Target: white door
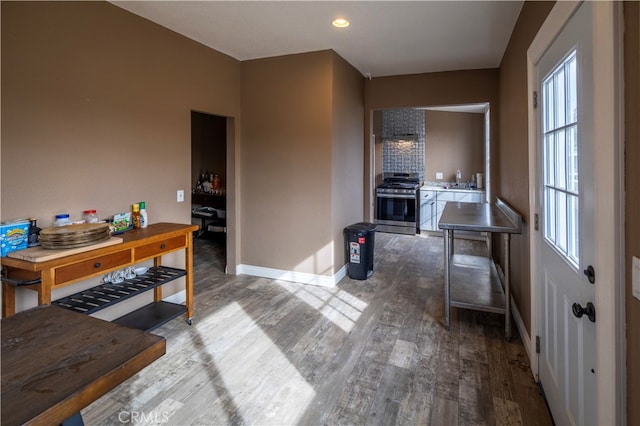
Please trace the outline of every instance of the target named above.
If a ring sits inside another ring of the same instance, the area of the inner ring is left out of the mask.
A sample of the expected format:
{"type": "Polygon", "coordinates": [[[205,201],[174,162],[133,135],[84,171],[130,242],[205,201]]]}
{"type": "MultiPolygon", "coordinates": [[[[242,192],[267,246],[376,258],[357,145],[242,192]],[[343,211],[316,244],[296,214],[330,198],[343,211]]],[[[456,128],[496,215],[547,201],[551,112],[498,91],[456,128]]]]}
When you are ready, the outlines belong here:
{"type": "Polygon", "coordinates": [[[540,296],[542,313],[540,335],[539,378],[556,424],[577,424],[584,425],[596,423],[596,333],[594,309],[595,288],[584,271],[595,264],[593,121],[592,2],[583,2],[537,64],[538,88],[538,132],[539,182],[537,190],[540,208],[540,228],[535,234],[540,252],[537,266],[541,283],[540,296]]]}

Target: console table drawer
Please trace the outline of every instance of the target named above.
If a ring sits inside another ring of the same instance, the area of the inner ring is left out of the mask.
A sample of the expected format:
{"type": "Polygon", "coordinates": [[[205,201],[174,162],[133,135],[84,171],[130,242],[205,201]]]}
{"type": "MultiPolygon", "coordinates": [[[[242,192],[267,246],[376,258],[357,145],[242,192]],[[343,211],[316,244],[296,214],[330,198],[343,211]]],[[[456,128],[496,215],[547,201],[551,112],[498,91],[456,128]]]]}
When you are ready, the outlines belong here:
{"type": "Polygon", "coordinates": [[[139,246],[134,249],[134,256],[137,261],[156,256],[172,251],[186,247],[186,238],[183,234],[175,237],[149,244],[139,246]]]}
{"type": "Polygon", "coordinates": [[[55,274],[55,285],[59,285],[64,283],[86,278],[93,275],[122,266],[126,265],[132,262],[131,255],[131,250],[123,250],[110,254],[104,255],[76,263],[56,269],[55,274]]]}

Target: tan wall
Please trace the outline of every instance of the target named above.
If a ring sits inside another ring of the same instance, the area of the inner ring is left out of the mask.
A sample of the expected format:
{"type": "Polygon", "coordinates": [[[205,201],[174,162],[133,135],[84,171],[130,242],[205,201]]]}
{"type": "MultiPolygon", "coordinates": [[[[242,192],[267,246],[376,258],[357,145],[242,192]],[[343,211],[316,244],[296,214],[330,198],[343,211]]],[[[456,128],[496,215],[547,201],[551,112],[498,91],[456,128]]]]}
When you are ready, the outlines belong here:
{"type": "MultiPolygon", "coordinates": [[[[528,166],[527,71],[527,49],[555,2],[525,2],[507,48],[500,67],[500,108],[499,117],[500,143],[497,157],[493,157],[498,168],[498,179],[494,181],[496,185],[497,195],[503,198],[523,216],[523,234],[514,235],[511,240],[511,283],[512,293],[528,332],[531,330],[531,306],[529,248],[530,221],[528,213],[529,207],[528,166]]],[[[501,249],[501,243],[493,246],[501,249]]]]}
{"type": "MultiPolygon", "coordinates": [[[[371,176],[375,171],[375,164],[373,171],[370,166],[372,151],[370,144],[372,111],[393,108],[403,108],[467,104],[489,102],[491,110],[491,148],[493,152],[497,148],[498,140],[498,69],[484,69],[482,70],[456,71],[375,78],[365,81],[365,176],[371,176]]],[[[372,220],[368,213],[373,211],[373,204],[375,200],[375,190],[374,185],[368,178],[365,182],[365,219],[372,220]]],[[[492,167],[491,172],[495,178],[497,167],[492,167]]]]}
{"type": "Polygon", "coordinates": [[[333,117],[332,125],[333,135],[332,158],[332,205],[331,212],[333,220],[332,227],[334,246],[333,274],[337,273],[340,268],[348,262],[344,232],[344,228],[348,225],[362,221],[364,196],[363,190],[364,172],[364,77],[346,61],[333,51],[333,117]]]}
{"type": "Polygon", "coordinates": [[[242,196],[243,211],[241,224],[243,229],[242,264],[317,274],[329,273],[333,267],[333,245],[331,205],[332,201],[332,51],[311,53],[242,62],[242,150],[241,177],[244,190],[242,196]]]}
{"type": "Polygon", "coordinates": [[[425,181],[436,181],[436,172],[442,172],[444,181],[455,182],[457,169],[461,171],[462,181],[467,182],[471,180],[471,176],[479,172],[484,174],[485,164],[485,140],[484,136],[485,118],[484,114],[438,111],[427,110],[425,114],[425,181]]]}
{"type": "MultiPolygon", "coordinates": [[[[1,216],[3,220],[35,215],[40,226],[48,226],[56,212],[68,212],[78,219],[84,209],[95,208],[102,217],[129,210],[132,202],[146,201],[151,223],[162,221],[190,223],[191,109],[238,118],[240,111],[240,63],[235,60],[105,2],[2,2],[2,127],[1,216]],[[177,189],[185,189],[185,203],[176,203],[177,189]]],[[[181,264],[180,256],[176,256],[175,264],[181,264]]]]}
{"type": "Polygon", "coordinates": [[[625,66],[625,143],[626,157],[625,161],[626,173],[625,179],[626,195],[625,203],[626,209],[626,230],[625,234],[626,246],[626,338],[627,355],[627,425],[640,425],[640,365],[640,301],[632,296],[631,279],[632,275],[631,260],[632,256],[640,257],[640,192],[638,188],[640,181],[640,130],[640,77],[640,2],[625,2],[624,7],[626,33],[624,38],[625,48],[624,58],[625,66]]]}

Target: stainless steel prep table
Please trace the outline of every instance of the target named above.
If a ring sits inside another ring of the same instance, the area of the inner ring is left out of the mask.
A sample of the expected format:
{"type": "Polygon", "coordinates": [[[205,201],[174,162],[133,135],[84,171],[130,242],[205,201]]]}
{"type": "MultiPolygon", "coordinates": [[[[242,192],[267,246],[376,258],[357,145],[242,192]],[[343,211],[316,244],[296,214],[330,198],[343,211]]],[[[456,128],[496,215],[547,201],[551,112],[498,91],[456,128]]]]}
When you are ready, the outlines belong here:
{"type": "Polygon", "coordinates": [[[444,232],[445,302],[445,324],[448,329],[450,322],[450,308],[455,307],[497,313],[505,315],[505,339],[511,338],[510,292],[510,234],[521,232],[521,216],[501,199],[497,199],[496,204],[480,203],[447,202],[438,225],[444,232]],[[453,245],[454,233],[458,230],[487,232],[489,244],[489,257],[455,254],[453,245]],[[504,274],[504,283],[501,282],[491,255],[491,233],[502,233],[505,257],[504,274]]]}

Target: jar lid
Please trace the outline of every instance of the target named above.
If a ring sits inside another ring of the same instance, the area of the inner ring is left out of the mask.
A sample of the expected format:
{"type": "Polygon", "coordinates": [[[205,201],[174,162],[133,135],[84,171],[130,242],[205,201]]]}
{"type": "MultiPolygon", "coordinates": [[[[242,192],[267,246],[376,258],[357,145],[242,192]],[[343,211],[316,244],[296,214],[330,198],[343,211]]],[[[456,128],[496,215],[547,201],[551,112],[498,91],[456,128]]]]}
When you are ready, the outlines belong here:
{"type": "Polygon", "coordinates": [[[86,210],[85,209],[84,214],[95,214],[96,212],[96,210],[86,210]]]}
{"type": "Polygon", "coordinates": [[[69,218],[69,214],[59,214],[54,217],[57,219],[67,219],[69,218]]]}

